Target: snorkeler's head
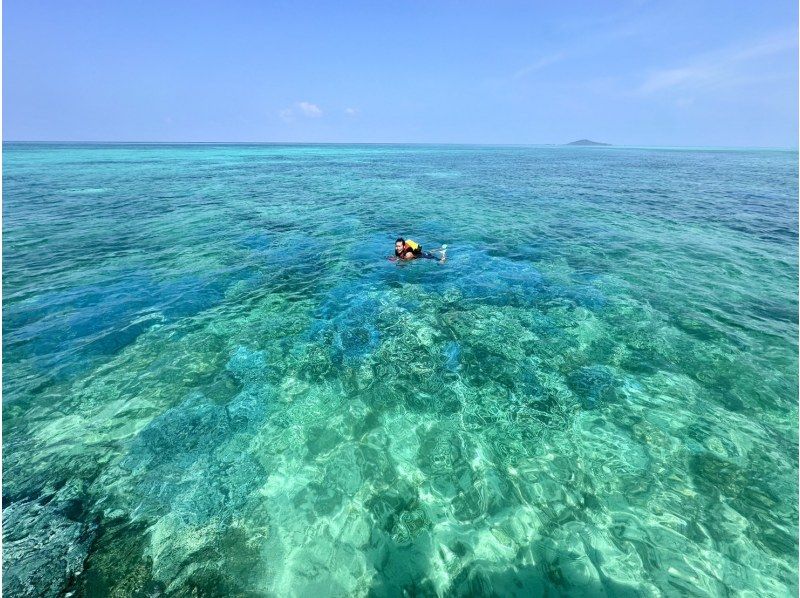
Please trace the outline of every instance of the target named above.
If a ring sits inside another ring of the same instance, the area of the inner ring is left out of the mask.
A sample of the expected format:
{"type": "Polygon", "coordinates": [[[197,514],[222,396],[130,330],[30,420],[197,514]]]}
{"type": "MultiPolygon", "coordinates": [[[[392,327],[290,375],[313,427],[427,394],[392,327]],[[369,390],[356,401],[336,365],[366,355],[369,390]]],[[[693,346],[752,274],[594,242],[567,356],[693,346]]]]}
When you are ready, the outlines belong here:
{"type": "Polygon", "coordinates": [[[396,251],[401,251],[403,248],[405,244],[405,240],[402,238],[397,238],[395,244],[396,251]]]}

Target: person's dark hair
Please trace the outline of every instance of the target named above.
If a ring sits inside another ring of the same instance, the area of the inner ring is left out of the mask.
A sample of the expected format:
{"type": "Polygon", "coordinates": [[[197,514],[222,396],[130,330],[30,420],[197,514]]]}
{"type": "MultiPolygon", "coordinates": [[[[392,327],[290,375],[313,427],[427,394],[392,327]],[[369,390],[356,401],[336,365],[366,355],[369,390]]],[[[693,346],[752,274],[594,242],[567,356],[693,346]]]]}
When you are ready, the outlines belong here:
{"type": "Polygon", "coordinates": [[[401,243],[405,243],[405,240],[402,238],[397,238],[395,242],[395,243],[399,242],[401,243]]]}

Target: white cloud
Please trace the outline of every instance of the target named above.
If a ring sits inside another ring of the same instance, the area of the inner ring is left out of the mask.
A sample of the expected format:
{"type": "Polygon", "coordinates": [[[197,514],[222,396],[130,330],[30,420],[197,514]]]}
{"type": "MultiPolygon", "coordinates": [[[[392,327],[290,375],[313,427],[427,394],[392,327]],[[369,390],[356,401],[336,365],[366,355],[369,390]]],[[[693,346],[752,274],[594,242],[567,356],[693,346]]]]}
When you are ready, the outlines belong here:
{"type": "Polygon", "coordinates": [[[638,92],[645,95],[668,90],[687,91],[736,86],[756,82],[764,77],[757,65],[752,64],[759,59],[797,48],[797,40],[793,33],[789,33],[770,37],[746,46],[715,51],[697,56],[682,66],[651,71],[638,88],[638,92]]]}
{"type": "Polygon", "coordinates": [[[315,104],[304,101],[300,101],[297,105],[300,110],[305,116],[314,118],[321,117],[323,113],[319,106],[315,104]]]}
{"type": "Polygon", "coordinates": [[[678,68],[657,70],[651,73],[640,87],[639,91],[645,94],[653,93],[657,91],[691,84],[698,85],[706,84],[715,78],[716,72],[707,66],[697,65],[678,68]]]}
{"type": "Polygon", "coordinates": [[[282,120],[288,123],[294,122],[297,116],[302,116],[312,118],[318,118],[322,116],[323,112],[319,106],[313,103],[305,101],[301,101],[279,111],[279,115],[282,120]]]}
{"type": "Polygon", "coordinates": [[[346,115],[350,116],[354,116],[358,114],[359,110],[355,108],[347,107],[344,111],[346,115]]]}
{"type": "Polygon", "coordinates": [[[551,65],[564,59],[566,55],[563,51],[543,56],[534,62],[514,73],[513,78],[518,79],[551,65]]]}

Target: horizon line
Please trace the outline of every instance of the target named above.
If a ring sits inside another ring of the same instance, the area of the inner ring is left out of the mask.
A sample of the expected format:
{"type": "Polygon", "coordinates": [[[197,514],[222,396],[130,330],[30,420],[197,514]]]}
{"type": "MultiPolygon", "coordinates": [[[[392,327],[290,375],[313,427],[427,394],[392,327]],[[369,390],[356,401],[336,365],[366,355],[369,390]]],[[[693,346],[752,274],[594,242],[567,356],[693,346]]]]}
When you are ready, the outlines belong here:
{"type": "Polygon", "coordinates": [[[214,144],[235,145],[392,145],[423,146],[497,146],[530,147],[536,146],[586,148],[600,149],[605,148],[641,148],[664,149],[672,148],[691,149],[762,149],[792,151],[797,151],[799,146],[696,145],[666,145],[620,144],[603,143],[599,145],[571,145],[575,142],[559,143],[480,142],[438,142],[374,141],[370,142],[356,141],[351,142],[343,141],[221,141],[217,140],[195,141],[169,141],[139,140],[133,141],[117,140],[10,140],[3,139],[2,143],[39,144],[106,144],[177,145],[210,145],[214,144]]]}

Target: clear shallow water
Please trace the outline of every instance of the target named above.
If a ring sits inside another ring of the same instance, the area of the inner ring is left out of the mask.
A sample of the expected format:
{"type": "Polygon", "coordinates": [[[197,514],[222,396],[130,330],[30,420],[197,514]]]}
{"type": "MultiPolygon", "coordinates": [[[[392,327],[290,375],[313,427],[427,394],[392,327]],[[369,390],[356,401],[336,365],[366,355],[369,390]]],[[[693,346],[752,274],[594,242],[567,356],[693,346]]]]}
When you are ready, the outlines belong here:
{"type": "Polygon", "coordinates": [[[797,152],[432,146],[5,145],[3,175],[3,473],[4,583],[9,595],[374,595],[725,595],[749,590],[765,596],[796,594],[798,533],[797,152]],[[425,261],[399,267],[384,259],[401,233],[429,246],[451,245],[447,265],[425,261]]]}

